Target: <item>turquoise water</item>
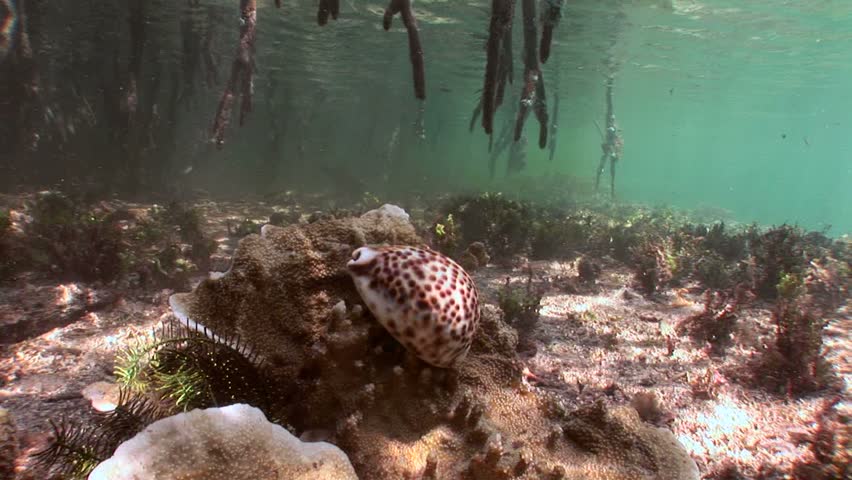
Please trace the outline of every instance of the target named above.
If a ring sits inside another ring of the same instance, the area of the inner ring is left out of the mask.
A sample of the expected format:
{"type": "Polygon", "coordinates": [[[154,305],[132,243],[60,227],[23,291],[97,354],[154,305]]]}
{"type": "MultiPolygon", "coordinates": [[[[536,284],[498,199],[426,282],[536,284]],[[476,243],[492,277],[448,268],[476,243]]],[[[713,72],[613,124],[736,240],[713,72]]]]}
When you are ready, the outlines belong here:
{"type": "MultiPolygon", "coordinates": [[[[847,86],[852,68],[852,4],[844,2],[767,1],[739,2],[713,0],[704,2],[676,2],[675,11],[637,6],[626,8],[627,22],[615,51],[623,66],[617,77],[616,112],[625,140],[625,154],[618,168],[618,198],[690,207],[716,207],[730,210],[737,219],[771,223],[794,222],[817,230],[831,225],[831,234],[849,233],[852,225],[852,137],[847,133],[852,125],[852,97],[847,86]]],[[[568,124],[570,141],[565,141],[566,131],[560,132],[560,154],[572,159],[563,164],[566,172],[592,174],[600,151],[591,117],[603,122],[603,85],[598,85],[591,97],[579,98],[581,118],[568,118],[572,108],[563,106],[562,124],[568,124]]]]}
{"type": "Polygon", "coordinates": [[[832,224],[831,234],[848,233],[852,227],[852,138],[847,133],[852,125],[852,97],[847,93],[852,63],[852,4],[845,2],[732,2],[714,1],[679,14],[656,14],[646,9],[632,9],[629,16],[633,26],[625,36],[625,51],[631,60],[622,77],[620,94],[627,149],[621,175],[624,197],[692,206],[706,204],[730,209],[741,219],[751,218],[768,223],[796,222],[818,230],[832,224]]]}
{"type": "MultiPolygon", "coordinates": [[[[321,169],[342,170],[371,190],[391,193],[415,190],[427,195],[446,189],[486,189],[506,185],[506,156],[497,163],[497,180],[489,179],[487,139],[480,126],[468,133],[468,123],[482,86],[490,1],[419,0],[415,2],[426,58],[427,97],[422,116],[426,139],[417,137],[418,103],[413,97],[406,33],[398,17],[389,33],[380,28],[384,1],[342,1],[340,18],[323,28],[316,25],[316,1],[289,0],[278,11],[271,0],[259,2],[254,111],[242,129],[233,118],[224,150],[216,150],[209,141],[212,118],[235,50],[239,18],[237,1],[209,0],[190,8],[184,2],[144,1],[147,29],[139,99],[141,108],[167,110],[172,86],[183,84],[180,19],[192,17],[200,29],[213,24],[213,52],[219,62],[219,85],[205,88],[197,74],[195,94],[161,128],[156,149],[145,149],[134,166],[117,168],[125,160],[103,132],[114,125],[97,110],[104,83],[112,77],[114,57],[123,70],[130,52],[126,2],[107,2],[90,9],[66,0],[41,5],[31,28],[48,103],[55,111],[93,104],[97,120],[86,126],[79,118],[75,136],[64,143],[45,141],[35,154],[4,156],[5,172],[46,182],[93,176],[97,182],[120,185],[129,178],[146,178],[140,190],[203,188],[208,191],[261,193],[294,186],[339,190],[344,179],[330,180],[321,169]],[[113,180],[113,172],[122,172],[124,180],[113,180]],[[157,80],[156,90],[144,89],[157,80]]],[[[599,1],[567,1],[550,61],[543,68],[550,103],[558,90],[561,101],[557,151],[553,163],[534,145],[538,127],[533,117],[527,121],[527,166],[519,175],[536,178],[568,175],[585,185],[566,184],[565,188],[588,189],[601,154],[600,137],[595,123],[604,124],[605,59],[615,60],[615,112],[626,145],[617,172],[617,199],[729,212],[738,221],[771,224],[789,222],[839,235],[852,231],[852,124],[849,80],[852,69],[852,3],[839,1],[599,1]]],[[[522,29],[518,4],[514,35],[515,79],[522,77],[522,29]]],[[[505,103],[494,122],[496,132],[511,116],[505,103]]],[[[506,97],[516,102],[521,85],[516,80],[506,97]]]]}

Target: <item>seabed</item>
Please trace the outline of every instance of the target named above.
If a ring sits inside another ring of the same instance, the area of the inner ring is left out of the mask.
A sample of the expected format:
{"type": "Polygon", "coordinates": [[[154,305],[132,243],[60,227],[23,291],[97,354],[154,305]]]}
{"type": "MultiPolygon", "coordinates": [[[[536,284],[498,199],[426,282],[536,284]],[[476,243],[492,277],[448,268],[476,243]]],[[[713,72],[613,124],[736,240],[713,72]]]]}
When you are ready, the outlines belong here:
{"type": "MultiPolygon", "coordinates": [[[[556,251],[553,258],[532,258],[519,251],[504,259],[492,250],[489,264],[469,269],[478,287],[483,308],[504,312],[502,320],[518,329],[518,360],[523,367],[518,390],[553,394],[574,407],[602,401],[614,405],[632,405],[645,423],[670,429],[696,463],[704,478],[773,478],[821,471],[827,459],[815,458],[814,433],[835,424],[838,442],[843,442],[842,419],[848,419],[850,405],[843,395],[852,380],[852,318],[848,309],[848,271],[836,287],[841,298],[825,316],[822,353],[834,380],[804,393],[762,387],[749,377],[755,361],[777,335],[773,315],[777,303],[754,294],[738,302],[732,295],[715,301],[712,292],[725,292],[725,287],[709,288],[691,276],[677,280],[663,278],[649,290],[637,276],[637,264],[616,258],[609,252],[556,251]],[[720,322],[731,304],[735,317],[722,340],[695,335],[694,319],[713,314],[720,322]],[[514,303],[521,312],[519,318],[508,318],[504,311],[514,303]]],[[[179,208],[197,213],[202,238],[212,240],[207,259],[189,259],[186,239],[172,231],[148,238],[141,234],[154,213],[168,207],[114,200],[93,206],[101,213],[126,212],[117,223],[138,258],[114,278],[83,281],[45,261],[20,264],[0,286],[0,327],[4,344],[0,348],[0,405],[15,421],[20,449],[14,466],[20,478],[49,478],[32,456],[51,442],[50,421],[93,422],[99,411],[112,409],[119,400],[114,368],[117,355],[173,316],[168,303],[172,293],[189,291],[207,277],[226,271],[242,236],[257,234],[270,218],[283,225],[312,222],[349,213],[328,210],[325,197],[287,194],[277,199],[234,202],[199,199],[179,208]],[[169,266],[160,255],[170,241],[179,249],[169,266]],[[157,273],[139,268],[158,257],[157,273]]],[[[462,229],[435,205],[416,205],[407,209],[420,236],[435,248],[463,252],[463,245],[449,245],[448,234],[462,239],[462,229]]],[[[31,231],[32,205],[44,192],[3,196],[1,205],[10,211],[10,233],[16,239],[8,252],[19,252],[31,231]]],[[[377,198],[352,208],[355,215],[378,206],[377,198]]]]}

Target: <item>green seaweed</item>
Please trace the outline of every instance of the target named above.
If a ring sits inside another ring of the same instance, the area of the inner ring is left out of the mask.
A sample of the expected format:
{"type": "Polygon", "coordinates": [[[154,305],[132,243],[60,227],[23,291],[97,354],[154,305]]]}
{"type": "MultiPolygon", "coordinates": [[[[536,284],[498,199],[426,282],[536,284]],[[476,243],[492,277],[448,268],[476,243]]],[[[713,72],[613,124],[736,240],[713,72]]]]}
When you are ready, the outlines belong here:
{"type": "Polygon", "coordinates": [[[456,223],[452,213],[446,215],[445,219],[435,223],[432,229],[434,246],[443,253],[453,256],[457,253],[459,246],[459,235],[456,223]]]}
{"type": "Polygon", "coordinates": [[[260,234],[261,229],[262,225],[259,223],[249,219],[244,219],[240,222],[239,222],[232,230],[229,223],[229,234],[234,237],[238,238],[242,238],[251,234],[260,234]]]}
{"type": "Polygon", "coordinates": [[[760,296],[767,299],[778,299],[778,291],[777,286],[785,275],[801,275],[806,264],[802,229],[787,225],[782,225],[761,233],[754,230],[751,234],[753,272],[755,292],[760,296]]]}
{"type": "Polygon", "coordinates": [[[113,281],[122,275],[124,263],[122,258],[126,249],[124,234],[118,223],[128,215],[125,211],[101,211],[76,202],[64,194],[50,191],[39,195],[29,206],[29,214],[32,219],[25,227],[25,233],[28,239],[28,250],[30,258],[38,268],[86,281],[113,281]]]}
{"type": "Polygon", "coordinates": [[[459,245],[466,245],[478,241],[485,243],[493,258],[500,263],[509,263],[514,256],[529,253],[530,240],[534,227],[534,213],[528,203],[509,199],[499,193],[485,193],[477,196],[454,197],[445,204],[442,210],[448,215],[452,215],[458,227],[459,245]]]}

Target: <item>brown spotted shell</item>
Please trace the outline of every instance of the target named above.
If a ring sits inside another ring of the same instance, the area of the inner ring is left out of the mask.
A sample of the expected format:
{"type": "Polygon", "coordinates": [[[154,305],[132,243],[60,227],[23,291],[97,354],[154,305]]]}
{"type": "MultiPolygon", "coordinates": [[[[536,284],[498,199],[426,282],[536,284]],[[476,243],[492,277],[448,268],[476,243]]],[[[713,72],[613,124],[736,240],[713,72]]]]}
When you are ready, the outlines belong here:
{"type": "Polygon", "coordinates": [[[476,286],[470,276],[453,260],[433,250],[404,246],[362,247],[355,250],[347,267],[362,298],[377,320],[404,346],[424,361],[438,367],[447,368],[464,359],[470,347],[480,316],[476,286]]]}

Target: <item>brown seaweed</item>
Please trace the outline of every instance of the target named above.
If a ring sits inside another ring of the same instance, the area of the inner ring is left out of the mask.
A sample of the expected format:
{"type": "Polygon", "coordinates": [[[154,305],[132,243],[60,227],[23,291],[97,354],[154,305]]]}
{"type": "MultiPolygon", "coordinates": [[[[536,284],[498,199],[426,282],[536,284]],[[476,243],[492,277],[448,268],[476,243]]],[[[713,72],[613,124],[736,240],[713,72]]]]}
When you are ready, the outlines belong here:
{"type": "Polygon", "coordinates": [[[224,144],[225,131],[230,121],[231,111],[235,97],[241,95],[240,125],[244,124],[245,120],[252,109],[253,77],[255,66],[256,13],[256,0],[241,0],[240,8],[241,14],[240,39],[228,82],[220,100],[212,130],[216,144],[220,149],[224,144]]]}

